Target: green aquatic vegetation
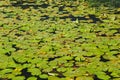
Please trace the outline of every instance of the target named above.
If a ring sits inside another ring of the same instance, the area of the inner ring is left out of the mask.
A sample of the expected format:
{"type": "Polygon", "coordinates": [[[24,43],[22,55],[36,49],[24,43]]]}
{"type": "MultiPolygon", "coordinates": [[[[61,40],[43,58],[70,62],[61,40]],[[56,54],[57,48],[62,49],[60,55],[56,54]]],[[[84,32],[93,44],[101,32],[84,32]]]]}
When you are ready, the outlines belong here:
{"type": "Polygon", "coordinates": [[[20,2],[5,0],[0,3],[0,16],[1,14],[0,21],[0,80],[5,80],[3,79],[12,80],[43,80],[41,79],[50,80],[94,80],[98,79],[107,80],[119,80],[120,74],[120,64],[119,66],[120,58],[120,33],[119,24],[120,20],[119,15],[119,9],[117,8],[111,10],[109,7],[100,6],[99,11],[97,11],[97,8],[92,7],[91,8],[87,2],[81,0],[69,1],[59,1],[49,0],[47,1],[43,0],[39,0],[31,2],[23,0],[20,4],[20,2]],[[8,3],[4,2],[7,1],[8,3]]]}
{"type": "Polygon", "coordinates": [[[35,77],[30,77],[26,80],[37,80],[37,78],[35,77]]]}
{"type": "Polygon", "coordinates": [[[28,71],[29,72],[33,75],[40,75],[41,73],[40,69],[36,68],[29,68],[28,71]]]}
{"type": "Polygon", "coordinates": [[[24,80],[26,78],[23,76],[16,76],[18,77],[14,77],[11,79],[16,80],[24,80]]]}

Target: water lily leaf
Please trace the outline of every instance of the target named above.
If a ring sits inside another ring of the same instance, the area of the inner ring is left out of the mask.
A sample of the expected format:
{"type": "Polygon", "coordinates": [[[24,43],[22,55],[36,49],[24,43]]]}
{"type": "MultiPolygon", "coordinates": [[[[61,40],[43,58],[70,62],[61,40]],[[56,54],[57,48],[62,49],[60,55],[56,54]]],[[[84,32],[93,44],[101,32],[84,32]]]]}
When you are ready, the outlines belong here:
{"type": "Polygon", "coordinates": [[[54,66],[50,67],[49,67],[42,70],[44,72],[51,72],[52,71],[54,66]]]}
{"type": "Polygon", "coordinates": [[[119,74],[115,72],[112,72],[111,75],[115,77],[119,77],[119,74]]]}
{"type": "Polygon", "coordinates": [[[0,53],[3,54],[7,53],[8,51],[6,49],[0,48],[0,53]]]}
{"type": "Polygon", "coordinates": [[[40,75],[41,73],[40,69],[36,68],[28,68],[28,72],[31,72],[32,75],[40,75]]]}
{"type": "Polygon", "coordinates": [[[59,72],[65,72],[67,69],[63,67],[59,68],[56,70],[59,72]]]}
{"type": "Polygon", "coordinates": [[[37,78],[35,77],[30,77],[26,80],[37,80],[37,78]]]}
{"type": "Polygon", "coordinates": [[[23,76],[16,76],[11,79],[13,80],[24,80],[26,78],[23,76]]]}
{"type": "Polygon", "coordinates": [[[0,73],[1,74],[11,73],[13,70],[11,69],[3,69],[5,70],[1,70],[0,73]]]}
{"type": "Polygon", "coordinates": [[[29,31],[29,28],[30,27],[27,26],[19,28],[19,30],[24,31],[29,31]]]}
{"type": "Polygon", "coordinates": [[[99,72],[101,71],[97,72],[96,75],[99,77],[97,78],[103,79],[107,79],[105,80],[110,79],[110,76],[107,75],[103,72],[99,72]]]}
{"type": "Polygon", "coordinates": [[[95,80],[91,77],[81,76],[82,77],[77,77],[76,80],[95,80]]]}
{"type": "Polygon", "coordinates": [[[43,79],[49,78],[48,77],[48,75],[46,74],[41,74],[39,77],[43,79]]]}
{"type": "Polygon", "coordinates": [[[63,80],[59,78],[54,76],[49,76],[48,79],[51,80],[63,80]]]}

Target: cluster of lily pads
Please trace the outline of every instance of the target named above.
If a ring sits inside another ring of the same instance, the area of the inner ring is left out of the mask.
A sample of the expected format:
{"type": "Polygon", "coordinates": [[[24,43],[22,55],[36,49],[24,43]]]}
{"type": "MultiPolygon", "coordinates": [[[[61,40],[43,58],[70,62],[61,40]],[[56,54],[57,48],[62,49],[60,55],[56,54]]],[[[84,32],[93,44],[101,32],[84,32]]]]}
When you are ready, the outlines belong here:
{"type": "Polygon", "coordinates": [[[37,0],[42,3],[38,4],[37,1],[35,6],[32,1],[28,4],[23,0],[24,4],[19,2],[6,0],[5,1],[1,1],[0,6],[0,16],[1,14],[0,21],[0,80],[119,80],[120,78],[120,26],[119,28],[120,22],[120,8],[116,8],[112,9],[111,8],[102,6],[97,9],[89,6],[87,2],[82,1],[78,2],[80,0],[70,1],[68,0],[60,2],[50,0],[46,1],[42,0],[37,0]]]}

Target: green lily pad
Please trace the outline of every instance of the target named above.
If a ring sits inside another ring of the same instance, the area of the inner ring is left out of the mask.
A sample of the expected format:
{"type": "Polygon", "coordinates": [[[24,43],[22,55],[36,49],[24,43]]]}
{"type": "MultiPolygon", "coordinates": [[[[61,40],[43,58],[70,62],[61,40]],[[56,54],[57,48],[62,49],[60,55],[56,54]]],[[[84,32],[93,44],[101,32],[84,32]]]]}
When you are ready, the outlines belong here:
{"type": "Polygon", "coordinates": [[[37,78],[35,77],[30,77],[26,80],[37,80],[37,78]]]}
{"type": "Polygon", "coordinates": [[[40,75],[41,73],[40,69],[36,68],[28,68],[28,72],[29,72],[33,75],[40,75]]]}

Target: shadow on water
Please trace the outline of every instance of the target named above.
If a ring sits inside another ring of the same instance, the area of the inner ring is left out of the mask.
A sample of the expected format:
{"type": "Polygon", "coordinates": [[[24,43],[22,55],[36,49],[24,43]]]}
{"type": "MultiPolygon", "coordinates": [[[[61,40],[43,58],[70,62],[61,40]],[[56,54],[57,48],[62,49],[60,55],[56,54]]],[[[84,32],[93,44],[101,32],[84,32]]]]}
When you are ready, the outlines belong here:
{"type": "MultiPolygon", "coordinates": [[[[102,23],[103,21],[98,18],[94,15],[90,14],[89,16],[88,14],[89,18],[87,18],[84,16],[78,16],[76,17],[71,14],[71,15],[59,17],[57,18],[65,20],[68,19],[70,19],[72,21],[80,20],[78,21],[82,20],[86,20],[84,21],[91,20],[93,21],[90,23],[95,23],[99,22],[102,23]]],[[[52,18],[54,21],[55,17],[49,17],[49,15],[43,15],[45,16],[41,16],[40,20],[47,20],[51,18],[52,18]]]]}

